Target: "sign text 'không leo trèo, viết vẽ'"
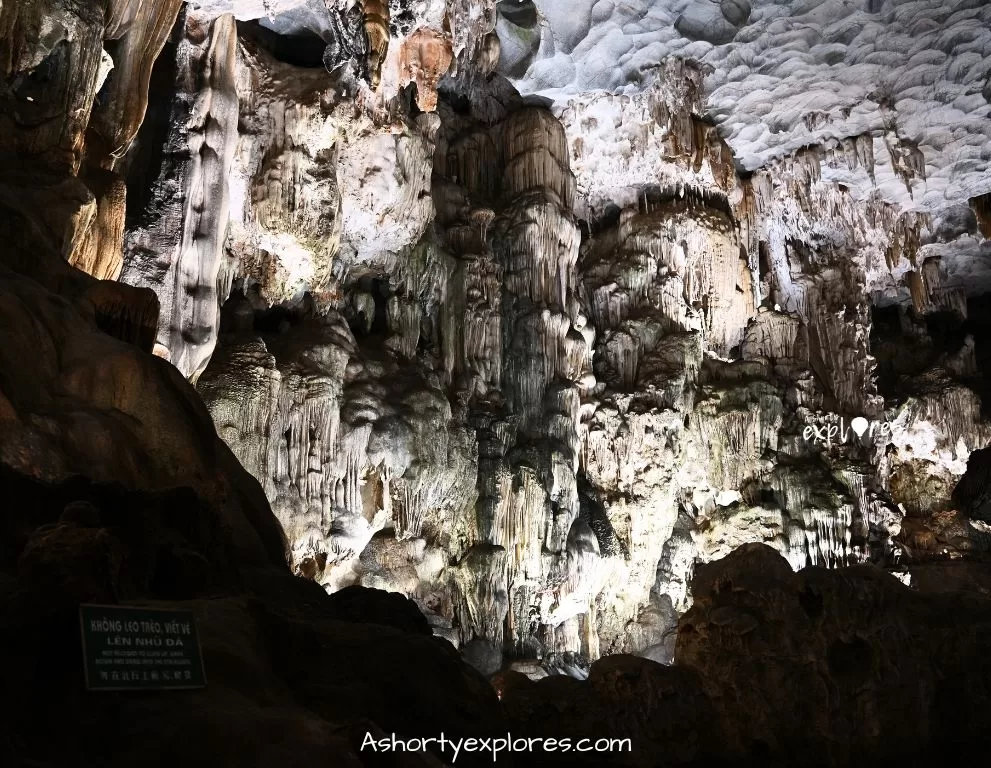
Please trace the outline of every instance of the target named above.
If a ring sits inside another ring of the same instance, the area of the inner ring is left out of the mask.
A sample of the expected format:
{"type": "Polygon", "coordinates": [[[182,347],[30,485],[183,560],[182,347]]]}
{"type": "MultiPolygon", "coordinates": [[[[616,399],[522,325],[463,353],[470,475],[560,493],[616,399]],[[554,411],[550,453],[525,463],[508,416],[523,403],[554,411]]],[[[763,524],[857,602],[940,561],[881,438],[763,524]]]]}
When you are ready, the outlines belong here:
{"type": "Polygon", "coordinates": [[[194,616],[191,611],[129,606],[80,605],[80,616],[84,669],[87,689],[94,690],[190,689],[206,687],[206,681],[194,616]]]}

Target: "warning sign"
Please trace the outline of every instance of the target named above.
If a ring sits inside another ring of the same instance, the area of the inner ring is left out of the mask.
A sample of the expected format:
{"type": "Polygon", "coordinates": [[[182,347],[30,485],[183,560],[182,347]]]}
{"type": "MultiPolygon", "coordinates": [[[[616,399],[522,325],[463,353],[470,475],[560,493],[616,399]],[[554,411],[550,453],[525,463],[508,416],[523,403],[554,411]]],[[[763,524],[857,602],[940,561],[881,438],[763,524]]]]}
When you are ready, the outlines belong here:
{"type": "Polygon", "coordinates": [[[120,606],[80,605],[80,616],[86,685],[89,690],[174,689],[205,688],[206,682],[193,612],[186,611],[120,606]]]}

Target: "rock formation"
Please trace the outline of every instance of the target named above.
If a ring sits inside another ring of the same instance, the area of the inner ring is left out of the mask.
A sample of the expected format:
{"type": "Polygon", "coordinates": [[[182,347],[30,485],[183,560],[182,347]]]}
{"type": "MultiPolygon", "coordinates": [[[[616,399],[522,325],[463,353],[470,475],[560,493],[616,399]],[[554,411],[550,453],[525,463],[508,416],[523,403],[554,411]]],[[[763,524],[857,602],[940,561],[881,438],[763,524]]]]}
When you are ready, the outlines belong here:
{"type": "Polygon", "coordinates": [[[162,159],[150,198],[150,208],[127,233],[122,280],[132,285],[161,286],[160,299],[162,307],[156,350],[174,364],[185,376],[195,379],[205,367],[213,351],[218,321],[222,253],[229,214],[229,181],[237,137],[238,104],[235,89],[234,57],[236,48],[236,28],[230,15],[209,21],[187,14],[180,23],[182,39],[174,46],[175,95],[170,113],[162,115],[169,134],[164,146],[155,148],[162,159]]]}
{"type": "MultiPolygon", "coordinates": [[[[696,604],[685,616],[678,631],[674,667],[619,654],[593,663],[586,681],[556,675],[534,681],[517,672],[508,672],[495,679],[514,732],[527,737],[579,740],[630,739],[631,748],[598,755],[596,765],[860,765],[866,760],[880,765],[920,765],[932,760],[963,765],[980,743],[989,712],[986,626],[991,617],[988,597],[962,593],[936,596],[915,591],[873,568],[862,566],[841,572],[812,568],[794,574],[786,561],[764,545],[747,544],[720,562],[701,567],[695,581],[696,604]]],[[[574,756],[548,753],[531,762],[523,755],[522,765],[570,765],[574,756]]]]}
{"type": "MultiPolygon", "coordinates": [[[[157,181],[149,176],[128,228],[122,280],[155,289],[162,304],[157,350],[195,381],[233,453],[259,480],[289,536],[294,567],[334,590],[353,583],[391,588],[417,600],[437,630],[460,645],[553,664],[622,651],[669,657],[675,617],[690,606],[692,569],[749,541],[767,541],[796,567],[874,562],[903,573],[907,562],[948,555],[929,513],[953,510],[952,491],[989,435],[980,410],[980,332],[959,343],[980,286],[961,287],[959,276],[980,226],[961,225],[914,188],[933,179],[887,101],[877,102],[882,128],[825,126],[818,111],[794,117],[813,138],[776,155],[754,153],[713,122],[723,114],[713,87],[752,41],[723,61],[728,41],[768,23],[766,5],[691,6],[672,25],[687,40],[711,11],[734,30],[706,26],[711,55],[701,61],[677,47],[621,93],[558,95],[554,109],[528,101],[491,68],[499,41],[501,68],[526,90],[548,65],[544,48],[522,61],[516,48],[530,29],[570,51],[588,31],[570,30],[552,3],[407,9],[401,3],[337,7],[290,1],[263,12],[246,4],[196,2],[182,17],[167,50],[170,132],[147,122],[137,144],[162,145],[157,181]],[[905,349],[919,341],[928,352],[905,367],[905,349]],[[305,65],[304,40],[328,46],[305,65]],[[212,152],[190,152],[202,133],[212,152]]],[[[968,557],[985,550],[985,531],[964,517],[960,531],[968,557]]],[[[980,198],[968,202],[980,222],[980,198]]]]}
{"type": "MultiPolygon", "coordinates": [[[[31,639],[68,624],[77,601],[188,601],[203,622],[208,662],[223,667],[217,688],[177,721],[174,707],[147,703],[148,720],[191,729],[199,712],[242,706],[255,764],[285,758],[262,737],[285,727],[300,759],[370,765],[352,744],[356,726],[487,734],[509,723],[522,732],[628,734],[650,744],[615,765],[785,759],[798,750],[830,766],[901,759],[905,735],[919,733],[925,755],[955,733],[947,701],[967,701],[960,744],[974,744],[989,701],[980,665],[986,600],[949,591],[988,592],[991,519],[988,509],[991,134],[989,6],[976,0],[797,4],[768,0],[597,2],[546,0],[189,0],[185,2],[25,0],[0,4],[0,237],[0,481],[23,508],[4,517],[3,596],[31,639]],[[420,670],[392,703],[386,692],[408,648],[420,670]],[[451,686],[434,717],[418,712],[443,680],[451,686]],[[477,671],[496,678],[502,709],[477,671]],[[237,688],[247,674],[268,681],[251,690],[237,688]]],[[[24,717],[51,718],[50,703],[11,714],[11,755],[61,765],[85,734],[72,728],[43,751],[24,717]]],[[[107,764],[126,764],[143,737],[133,732],[107,764]]]]}
{"type": "MultiPolygon", "coordinates": [[[[196,764],[208,753],[222,762],[261,766],[288,759],[331,765],[359,765],[363,734],[432,732],[490,737],[504,727],[495,692],[447,643],[433,636],[419,611],[404,598],[364,589],[331,598],[318,586],[289,572],[286,536],[257,481],[243,468],[217,432],[203,402],[175,365],[153,354],[159,306],[154,292],[81,272],[90,242],[112,236],[97,213],[107,193],[86,163],[105,154],[74,107],[94,80],[101,42],[98,10],[76,4],[38,3],[0,9],[5,46],[5,88],[42,76],[53,91],[33,91],[60,108],[43,127],[8,108],[3,150],[11,160],[0,175],[0,228],[5,244],[0,261],[0,492],[4,500],[0,517],[0,643],[4,658],[0,763],[10,766],[196,764]],[[88,692],[82,681],[79,603],[181,607],[194,613],[209,677],[208,687],[188,696],[88,692]],[[95,62],[81,83],[74,62],[95,62]],[[34,147],[50,150],[33,158],[34,147]]],[[[198,91],[196,151],[182,157],[197,183],[183,189],[194,196],[164,212],[182,225],[195,251],[197,237],[224,233],[214,217],[226,209],[203,185],[217,183],[217,161],[233,106],[221,86],[235,27],[229,16],[200,27],[184,19],[185,42],[207,52],[201,62],[219,93],[198,91]]],[[[403,766],[437,764],[428,754],[404,759],[403,766]]],[[[122,23],[114,8],[107,8],[107,31],[122,23]]],[[[12,98],[27,102],[32,91],[15,91],[12,98]]],[[[177,332],[166,343],[187,343],[177,332]]],[[[203,307],[219,312],[216,298],[203,307]]],[[[114,254],[124,248],[118,232],[114,254]]]]}

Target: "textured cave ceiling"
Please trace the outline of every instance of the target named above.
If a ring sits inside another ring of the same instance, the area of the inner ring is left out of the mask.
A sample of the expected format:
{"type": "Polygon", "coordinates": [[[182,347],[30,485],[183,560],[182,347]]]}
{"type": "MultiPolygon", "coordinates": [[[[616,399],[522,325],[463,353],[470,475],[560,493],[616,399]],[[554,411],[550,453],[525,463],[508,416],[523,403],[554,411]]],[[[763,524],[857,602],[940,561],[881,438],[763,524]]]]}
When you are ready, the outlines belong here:
{"type": "MultiPolygon", "coordinates": [[[[523,92],[543,94],[560,103],[602,92],[633,94],[642,89],[660,60],[673,55],[701,61],[706,73],[707,115],[719,126],[743,170],[752,170],[802,147],[869,133],[897,136],[923,152],[925,173],[909,189],[893,172],[883,144],[876,149],[877,183],[885,198],[914,209],[934,211],[989,191],[988,165],[991,160],[991,7],[981,0],[896,2],[829,0],[794,2],[682,0],[537,0],[521,3],[505,0],[498,29],[504,42],[501,66],[523,92]],[[512,23],[523,6],[536,8],[536,21],[530,29],[512,23]],[[529,49],[512,43],[533,37],[529,49]]],[[[838,182],[864,188],[867,175],[833,174],[838,182]]]]}
{"type": "MultiPolygon", "coordinates": [[[[596,219],[608,206],[634,199],[647,186],[686,183],[684,168],[664,169],[665,157],[630,149],[630,131],[651,120],[644,94],[658,87],[660,63],[672,56],[698,62],[704,75],[701,117],[712,122],[731,148],[736,166],[743,172],[769,167],[804,148],[816,146],[848,155],[859,152],[859,162],[823,162],[822,177],[848,188],[857,199],[880,198],[903,210],[929,213],[934,223],[923,235],[925,256],[942,258],[948,285],[975,296],[991,290],[988,245],[982,241],[966,203],[991,191],[991,6],[981,0],[897,2],[834,0],[800,2],[651,0],[502,0],[496,4],[501,53],[498,68],[522,94],[546,98],[571,135],[583,135],[585,152],[571,162],[578,181],[578,215],[596,219]],[[851,142],[866,135],[875,139],[869,148],[851,148],[851,142]]],[[[330,10],[355,5],[314,0],[195,0],[192,4],[212,14],[230,12],[285,35],[318,35],[329,41],[336,36],[330,10]]],[[[418,23],[440,27],[447,7],[440,0],[392,3],[397,20],[400,11],[418,23]]],[[[466,3],[468,25],[491,13],[491,3],[466,3]]],[[[890,303],[890,290],[879,290],[876,302],[890,303]]]]}
{"type": "MultiPolygon", "coordinates": [[[[886,199],[909,209],[934,213],[991,191],[991,7],[981,0],[886,2],[879,0],[806,0],[802,3],[735,0],[501,0],[497,5],[502,54],[498,67],[522,93],[548,97],[559,113],[572,103],[589,101],[600,93],[635,95],[650,87],[661,61],[674,55],[700,62],[705,73],[705,117],[717,125],[733,151],[740,170],[752,171],[806,146],[827,144],[868,133],[918,149],[923,154],[918,174],[907,186],[884,141],[875,144],[875,178],[832,168],[828,176],[867,195],[875,186],[886,199]]],[[[212,13],[233,12],[239,20],[255,19],[283,35],[306,31],[330,37],[332,23],[324,0],[194,0],[191,4],[212,13]]],[[[392,3],[407,9],[418,22],[435,23],[446,11],[443,1],[392,3]]]]}
{"type": "MultiPolygon", "coordinates": [[[[991,290],[988,252],[962,204],[991,190],[991,6],[981,0],[882,3],[835,0],[800,2],[643,0],[630,2],[597,0],[500,2],[501,69],[521,91],[549,97],[566,124],[598,115],[605,125],[648,119],[637,96],[654,85],[659,62],[672,55],[699,61],[705,74],[704,116],[718,126],[742,171],[767,167],[807,146],[842,147],[858,136],[873,135],[870,164],[824,163],[822,176],[850,188],[860,200],[876,195],[902,209],[929,213],[937,220],[923,253],[944,259],[950,284],[974,296],[991,290]],[[634,105],[618,109],[602,93],[631,96],[634,105]]],[[[584,144],[590,150],[572,166],[586,187],[592,211],[658,175],[656,156],[643,171],[635,167],[626,135],[606,129],[584,144]]]]}

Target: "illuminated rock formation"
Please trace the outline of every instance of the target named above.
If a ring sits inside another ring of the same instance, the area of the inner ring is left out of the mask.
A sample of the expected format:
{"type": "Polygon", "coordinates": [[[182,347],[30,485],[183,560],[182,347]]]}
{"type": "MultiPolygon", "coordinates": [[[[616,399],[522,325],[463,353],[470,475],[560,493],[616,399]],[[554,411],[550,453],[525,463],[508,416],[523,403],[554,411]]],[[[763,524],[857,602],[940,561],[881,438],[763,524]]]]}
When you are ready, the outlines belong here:
{"type": "Polygon", "coordinates": [[[417,90],[417,106],[425,112],[435,111],[437,104],[437,83],[448,70],[452,61],[450,40],[440,33],[429,29],[420,29],[404,40],[400,54],[401,85],[415,83],[417,90]]]}
{"type": "Polygon", "coordinates": [[[794,569],[874,563],[908,580],[954,560],[980,561],[989,547],[983,496],[988,354],[988,198],[987,7],[968,0],[903,7],[875,1],[854,11],[834,0],[807,7],[777,2],[652,2],[213,0],[55,4],[36,1],[0,6],[0,55],[11,106],[0,114],[1,200],[18,215],[5,224],[13,267],[56,289],[69,279],[74,306],[103,332],[164,358],[197,387],[223,439],[260,484],[287,535],[292,568],[332,591],[358,584],[401,592],[419,604],[432,628],[488,673],[510,663],[582,676],[599,656],[625,652],[671,661],[678,616],[691,608],[694,568],[756,541],[771,545],[794,569]],[[34,230],[61,265],[31,263],[34,230]]]}
{"type": "MultiPolygon", "coordinates": [[[[930,561],[953,536],[966,552],[985,547],[979,527],[954,535],[942,517],[970,456],[988,440],[976,403],[979,340],[938,353],[929,317],[964,316],[981,282],[961,289],[959,276],[974,269],[981,205],[970,202],[977,225],[935,210],[919,186],[945,177],[919,161],[927,150],[905,136],[883,102],[879,130],[866,118],[830,132],[818,112],[789,113],[815,139],[800,145],[746,140],[718,125],[734,115],[722,100],[756,28],[773,39],[767,4],[711,4],[726,29],[693,32],[712,9],[694,6],[671,20],[673,33],[713,48],[711,55],[668,41],[672,54],[608,93],[564,93],[562,60],[598,38],[569,22],[555,3],[499,4],[497,32],[492,7],[454,2],[411,16],[398,4],[375,10],[368,71],[305,69],[250,36],[239,44],[237,90],[243,127],[233,163],[233,206],[222,285],[236,296],[224,309],[224,340],[199,388],[239,458],[260,478],[291,540],[295,567],[333,590],[354,582],[395,589],[416,599],[436,629],[485,667],[499,650],[567,666],[621,650],[670,661],[676,616],[690,606],[693,567],[755,540],[773,545],[793,567],[930,561]],[[554,111],[528,104],[500,77],[487,75],[495,58],[522,90],[541,89],[556,102],[554,111]],[[911,337],[931,349],[910,372],[896,362],[911,337]],[[381,66],[381,81],[374,96],[359,83],[381,66]],[[895,305],[904,321],[897,327],[875,321],[895,305]],[[864,436],[850,431],[855,416],[869,420],[864,436]],[[743,47],[736,57],[722,51],[730,37],[743,47]]],[[[287,2],[264,17],[247,7],[200,3],[210,14],[227,9],[280,35],[319,34],[335,62],[366,48],[316,6],[287,2]]]]}
{"type": "Polygon", "coordinates": [[[386,0],[361,0],[362,7],[364,32],[368,41],[367,62],[369,77],[369,82],[373,90],[378,87],[381,77],[381,70],[389,48],[390,35],[389,26],[390,19],[389,6],[386,0]]]}

